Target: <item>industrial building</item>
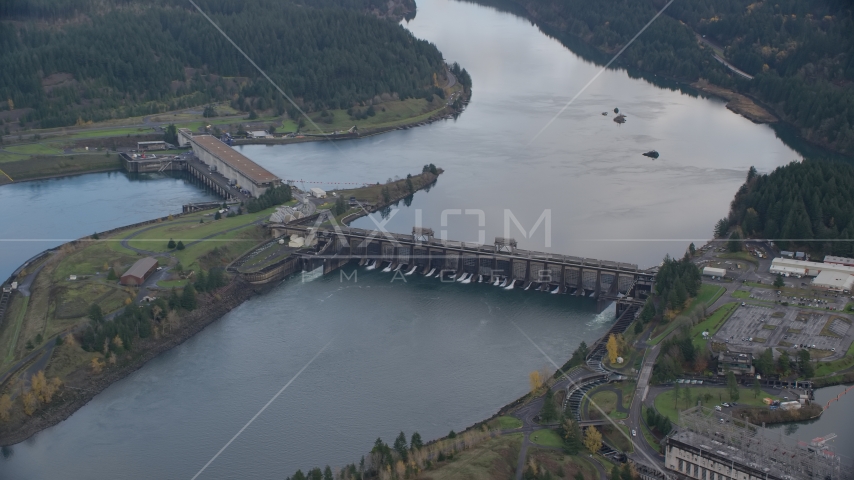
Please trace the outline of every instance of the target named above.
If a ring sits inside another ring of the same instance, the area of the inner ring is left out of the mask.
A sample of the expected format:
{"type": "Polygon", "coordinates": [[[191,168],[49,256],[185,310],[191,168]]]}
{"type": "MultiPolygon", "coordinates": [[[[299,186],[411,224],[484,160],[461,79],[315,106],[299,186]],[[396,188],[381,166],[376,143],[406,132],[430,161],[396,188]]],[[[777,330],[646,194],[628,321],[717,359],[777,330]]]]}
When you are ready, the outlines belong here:
{"type": "Polygon", "coordinates": [[[842,257],[828,255],[824,257],[824,263],[837,265],[850,266],[854,267],[854,258],[842,257]]]}
{"type": "Polygon", "coordinates": [[[813,277],[817,276],[824,271],[830,271],[842,274],[854,275],[854,267],[841,265],[781,258],[774,258],[770,268],[770,273],[774,274],[810,276],[813,277]]]}
{"type": "Polygon", "coordinates": [[[326,197],[326,193],[324,190],[317,187],[314,187],[310,189],[310,194],[315,197],[318,198],[324,198],[326,197]]]}
{"type": "Polygon", "coordinates": [[[707,267],[709,266],[703,268],[702,275],[707,276],[724,277],[727,273],[726,269],[717,268],[713,267],[707,267]]]}
{"type": "Polygon", "coordinates": [[[167,150],[167,145],[165,141],[145,141],[141,142],[137,142],[137,150],[140,151],[163,150],[167,150]]]}
{"type": "Polygon", "coordinates": [[[146,257],[134,263],[120,278],[120,284],[127,286],[137,286],[142,285],[147,278],[158,268],[158,261],[152,257],[146,257]]]}
{"type": "Polygon", "coordinates": [[[753,364],[753,355],[750,353],[743,353],[726,351],[718,353],[718,375],[725,375],[727,371],[731,371],[736,375],[747,375],[752,376],[756,373],[753,364]]]}
{"type": "Polygon", "coordinates": [[[679,429],[665,438],[665,467],[685,477],[701,480],[853,480],[851,460],[838,455],[820,438],[810,443],[798,442],[762,427],[745,423],[742,419],[700,406],[679,413],[679,429]]]}
{"type": "Polygon", "coordinates": [[[854,275],[830,270],[824,270],[818,274],[812,283],[814,287],[836,292],[850,292],[852,287],[854,284],[854,275]]]}
{"type": "Polygon", "coordinates": [[[229,180],[234,187],[248,192],[251,196],[256,198],[263,194],[267,189],[277,187],[282,184],[281,179],[215,137],[208,135],[199,135],[190,137],[190,143],[197,158],[212,170],[229,180]]]}

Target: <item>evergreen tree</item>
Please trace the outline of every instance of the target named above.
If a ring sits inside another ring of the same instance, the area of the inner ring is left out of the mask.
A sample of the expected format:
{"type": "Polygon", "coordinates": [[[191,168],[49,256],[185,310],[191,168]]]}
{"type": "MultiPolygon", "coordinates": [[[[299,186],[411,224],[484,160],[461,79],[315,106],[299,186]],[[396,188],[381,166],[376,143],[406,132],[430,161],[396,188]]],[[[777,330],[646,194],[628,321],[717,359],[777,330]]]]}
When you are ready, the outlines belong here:
{"type": "Polygon", "coordinates": [[[177,243],[176,248],[178,250],[184,250],[185,248],[185,247],[182,241],[180,239],[177,243]]]}
{"type": "Polygon", "coordinates": [[[196,293],[193,285],[188,284],[184,289],[182,294],[180,303],[182,308],[186,310],[193,311],[196,307],[196,293]]]}
{"type": "Polygon", "coordinates": [[[175,287],[171,287],[170,293],[168,301],[168,305],[169,309],[173,310],[177,309],[181,307],[181,301],[178,295],[175,287]]]}
{"type": "Polygon", "coordinates": [[[196,291],[203,292],[207,290],[208,286],[208,278],[203,270],[200,268],[197,276],[194,285],[196,291]]]}
{"type": "Polygon", "coordinates": [[[170,238],[170,239],[167,244],[167,248],[169,249],[173,249],[176,248],[176,244],[174,240],[170,238]]]}

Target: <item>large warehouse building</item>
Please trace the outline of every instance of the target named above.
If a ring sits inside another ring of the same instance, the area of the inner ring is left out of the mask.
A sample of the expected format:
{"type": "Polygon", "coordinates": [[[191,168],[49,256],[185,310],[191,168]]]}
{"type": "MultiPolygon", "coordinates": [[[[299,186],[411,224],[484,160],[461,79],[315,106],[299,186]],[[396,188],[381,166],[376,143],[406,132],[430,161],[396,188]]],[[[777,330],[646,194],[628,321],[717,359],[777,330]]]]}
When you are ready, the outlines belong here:
{"type": "Polygon", "coordinates": [[[819,275],[822,271],[828,271],[843,274],[854,275],[854,267],[836,264],[825,263],[806,261],[783,258],[774,258],[770,270],[771,273],[808,276],[814,277],[819,275]]]}
{"type": "Polygon", "coordinates": [[[680,428],[665,439],[665,467],[685,477],[700,480],[853,480],[851,459],[838,455],[817,438],[809,444],[794,441],[756,425],[747,425],[740,419],[699,406],[679,413],[680,428]]]}
{"type": "Polygon", "coordinates": [[[197,158],[210,167],[212,171],[217,172],[240,188],[247,191],[256,198],[263,194],[267,189],[280,186],[282,183],[281,179],[215,137],[208,135],[195,135],[190,138],[190,143],[197,158]]]}
{"type": "Polygon", "coordinates": [[[120,282],[121,285],[132,286],[137,286],[142,285],[147,278],[158,268],[158,261],[152,257],[146,257],[135,262],[121,277],[120,282]]]}

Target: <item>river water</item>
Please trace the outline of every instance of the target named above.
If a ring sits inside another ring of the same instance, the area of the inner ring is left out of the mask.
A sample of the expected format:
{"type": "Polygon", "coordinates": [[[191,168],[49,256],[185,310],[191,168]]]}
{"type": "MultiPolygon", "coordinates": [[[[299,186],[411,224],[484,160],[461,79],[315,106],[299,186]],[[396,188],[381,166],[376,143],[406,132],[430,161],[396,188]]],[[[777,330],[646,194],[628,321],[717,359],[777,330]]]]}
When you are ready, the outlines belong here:
{"type": "MultiPolygon", "coordinates": [[[[247,302],[194,337],[103,392],[66,421],[4,452],[0,478],[190,478],[325,345],[326,349],[199,478],[284,477],[299,468],[357,461],[379,435],[389,442],[401,430],[432,438],[481,420],[527,391],[527,373],[549,363],[520,330],[560,364],[582,340],[595,340],[613,319],[613,308],[598,315],[589,300],[478,285],[444,284],[420,277],[391,283],[391,275],[360,270],[356,283],[336,277],[290,279],[267,294],[247,302]]],[[[341,182],[375,182],[417,171],[430,162],[447,169],[435,186],[389,216],[387,228],[407,233],[418,220],[453,239],[473,241],[504,235],[505,217],[513,216],[528,234],[545,210],[551,212],[551,235],[546,235],[547,214],[534,234],[524,236],[511,219],[509,234],[527,248],[653,265],[667,253],[680,256],[689,241],[709,238],[714,222],[724,215],[750,164],[765,172],[800,157],[767,126],[754,124],[726,110],[723,103],[658,87],[618,71],[606,71],[540,135],[536,135],[599,70],[520,18],[477,5],[443,0],[420,0],[417,18],[406,25],[416,36],[435,42],[449,61],[459,61],[472,75],[475,86],[472,102],[458,119],[351,142],[298,144],[285,147],[245,146],[241,151],[281,176],[329,188],[341,182]],[[619,107],[629,122],[619,126],[601,112],[619,107]],[[655,162],[640,155],[651,148],[662,153],[655,162]]],[[[181,180],[137,181],[120,174],[95,174],[0,188],[0,200],[8,216],[0,226],[3,238],[49,238],[47,242],[5,242],[0,255],[0,276],[6,277],[22,260],[60,241],[180,210],[180,204],[209,198],[181,180]]],[[[356,226],[371,227],[386,220],[364,218],[356,226]]]]}

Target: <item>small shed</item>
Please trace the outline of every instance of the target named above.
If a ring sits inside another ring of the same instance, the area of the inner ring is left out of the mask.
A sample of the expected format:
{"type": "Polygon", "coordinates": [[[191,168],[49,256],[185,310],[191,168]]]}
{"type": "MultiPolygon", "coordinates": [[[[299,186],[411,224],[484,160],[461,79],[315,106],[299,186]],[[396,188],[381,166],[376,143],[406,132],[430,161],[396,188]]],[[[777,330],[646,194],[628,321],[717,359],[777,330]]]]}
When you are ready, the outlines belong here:
{"type": "Polygon", "coordinates": [[[130,286],[137,286],[142,285],[147,278],[158,268],[158,261],[152,257],[146,257],[135,262],[121,277],[120,282],[121,285],[130,286]]]}
{"type": "Polygon", "coordinates": [[[310,189],[310,194],[315,197],[318,198],[325,198],[327,193],[323,190],[317,187],[314,187],[310,189]]]}
{"type": "Polygon", "coordinates": [[[252,131],[248,132],[248,136],[251,138],[266,138],[269,136],[268,132],[262,130],[260,131],[252,131]]]}

